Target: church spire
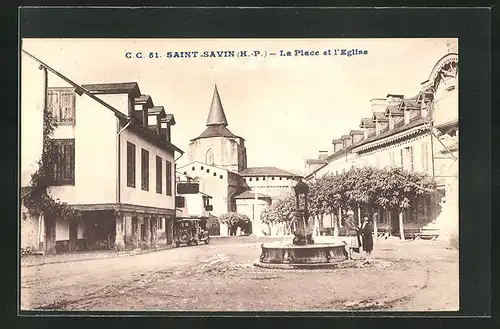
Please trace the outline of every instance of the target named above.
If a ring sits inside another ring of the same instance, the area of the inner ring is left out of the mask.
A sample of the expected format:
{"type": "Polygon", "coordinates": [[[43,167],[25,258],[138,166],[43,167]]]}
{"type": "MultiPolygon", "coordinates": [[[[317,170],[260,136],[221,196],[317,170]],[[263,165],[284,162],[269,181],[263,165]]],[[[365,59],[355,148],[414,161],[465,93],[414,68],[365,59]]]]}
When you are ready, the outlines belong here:
{"type": "Polygon", "coordinates": [[[208,116],[206,125],[208,126],[219,125],[227,126],[228,125],[220,98],[216,84],[215,87],[212,101],[209,114],[208,116]]]}

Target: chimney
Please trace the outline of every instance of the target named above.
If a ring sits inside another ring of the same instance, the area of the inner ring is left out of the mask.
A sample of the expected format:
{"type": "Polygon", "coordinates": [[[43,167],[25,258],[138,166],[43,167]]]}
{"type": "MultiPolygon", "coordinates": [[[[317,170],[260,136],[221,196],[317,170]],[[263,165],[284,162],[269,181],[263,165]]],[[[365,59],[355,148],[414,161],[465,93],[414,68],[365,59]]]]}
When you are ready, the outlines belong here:
{"type": "Polygon", "coordinates": [[[165,117],[161,119],[162,130],[164,133],[163,135],[168,142],[171,142],[171,126],[175,125],[176,124],[175,119],[173,114],[166,114],[166,116],[165,117]]]}
{"type": "Polygon", "coordinates": [[[364,136],[364,132],[361,130],[352,130],[350,131],[350,135],[352,138],[352,143],[355,144],[363,140],[364,136]]]}
{"type": "Polygon", "coordinates": [[[388,101],[384,98],[375,98],[370,100],[371,113],[380,112],[384,112],[386,107],[386,101],[388,101]]]}
{"type": "Polygon", "coordinates": [[[362,137],[365,139],[369,138],[371,134],[373,134],[375,131],[375,124],[372,119],[373,118],[362,118],[360,123],[359,127],[363,129],[364,136],[362,137]]]}
{"type": "Polygon", "coordinates": [[[327,158],[328,156],[328,151],[320,150],[319,153],[318,159],[323,160],[327,158]]]}
{"type": "Polygon", "coordinates": [[[345,149],[351,146],[353,142],[352,136],[350,135],[344,135],[340,138],[343,140],[344,144],[344,149],[345,149]]]}
{"type": "Polygon", "coordinates": [[[334,153],[336,153],[342,150],[343,150],[343,148],[344,144],[342,139],[336,139],[332,141],[332,143],[334,146],[334,153]]]}

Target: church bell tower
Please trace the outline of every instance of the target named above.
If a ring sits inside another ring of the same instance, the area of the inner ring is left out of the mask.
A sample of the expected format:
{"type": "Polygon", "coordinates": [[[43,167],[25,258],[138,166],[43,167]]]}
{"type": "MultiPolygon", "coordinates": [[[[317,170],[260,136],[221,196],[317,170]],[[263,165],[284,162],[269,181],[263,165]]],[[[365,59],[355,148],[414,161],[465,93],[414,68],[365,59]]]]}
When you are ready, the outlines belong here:
{"type": "Polygon", "coordinates": [[[247,167],[247,161],[246,150],[243,138],[235,135],[227,128],[228,124],[222,103],[217,86],[215,85],[214,91],[210,108],[206,123],[206,129],[197,137],[191,140],[189,147],[189,162],[198,161],[213,166],[222,168],[230,171],[237,172],[247,167]]]}

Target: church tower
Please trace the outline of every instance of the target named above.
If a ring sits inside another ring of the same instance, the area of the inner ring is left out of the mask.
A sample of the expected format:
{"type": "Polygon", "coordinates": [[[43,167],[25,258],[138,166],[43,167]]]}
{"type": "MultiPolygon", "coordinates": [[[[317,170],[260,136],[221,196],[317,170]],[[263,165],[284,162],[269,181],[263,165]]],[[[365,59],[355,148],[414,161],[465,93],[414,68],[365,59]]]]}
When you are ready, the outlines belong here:
{"type": "Polygon", "coordinates": [[[227,128],[228,124],[216,84],[215,86],[212,101],[206,124],[207,127],[201,135],[191,140],[188,153],[189,158],[189,162],[199,161],[205,164],[222,168],[234,172],[239,172],[247,167],[247,156],[243,138],[235,135],[227,128]]]}

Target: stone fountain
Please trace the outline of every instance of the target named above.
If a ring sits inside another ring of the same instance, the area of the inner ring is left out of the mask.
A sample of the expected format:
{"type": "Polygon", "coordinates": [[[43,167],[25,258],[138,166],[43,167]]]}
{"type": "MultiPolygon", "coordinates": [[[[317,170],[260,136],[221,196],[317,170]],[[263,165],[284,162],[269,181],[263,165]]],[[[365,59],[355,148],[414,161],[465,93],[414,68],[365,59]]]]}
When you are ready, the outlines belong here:
{"type": "Polygon", "coordinates": [[[297,208],[299,208],[299,195],[304,195],[304,209],[297,211],[296,223],[299,224],[299,228],[294,232],[294,237],[292,243],[266,243],[261,245],[262,250],[259,261],[254,263],[255,266],[270,268],[326,268],[345,267],[348,263],[348,254],[343,241],[334,241],[327,243],[315,243],[313,239],[311,230],[308,229],[307,220],[308,216],[307,209],[307,199],[308,187],[304,182],[300,181],[294,188],[296,196],[297,208]]]}

